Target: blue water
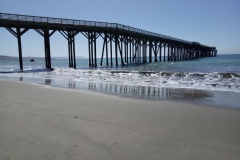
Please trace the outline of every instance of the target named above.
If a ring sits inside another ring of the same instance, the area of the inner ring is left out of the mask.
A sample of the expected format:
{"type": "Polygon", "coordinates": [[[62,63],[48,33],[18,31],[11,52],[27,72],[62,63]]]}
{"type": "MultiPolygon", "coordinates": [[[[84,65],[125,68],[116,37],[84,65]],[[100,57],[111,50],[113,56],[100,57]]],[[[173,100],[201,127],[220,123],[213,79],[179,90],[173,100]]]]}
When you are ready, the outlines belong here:
{"type": "MultiPolygon", "coordinates": [[[[54,86],[68,88],[87,89],[110,93],[119,94],[126,96],[134,96],[158,98],[166,98],[169,93],[177,95],[175,99],[180,99],[193,100],[195,95],[201,95],[194,99],[200,100],[203,99],[207,100],[215,95],[209,95],[210,91],[224,95],[227,93],[233,97],[238,97],[240,94],[240,54],[233,55],[219,55],[215,57],[202,58],[184,61],[170,62],[137,63],[131,63],[124,66],[119,65],[117,68],[115,65],[115,58],[113,58],[113,66],[106,66],[106,58],[103,62],[103,66],[100,66],[100,59],[97,59],[98,63],[98,68],[90,68],[88,64],[88,59],[77,59],[76,63],[77,67],[76,69],[69,68],[68,58],[52,58],[52,70],[45,69],[45,58],[35,58],[35,62],[30,62],[30,58],[24,58],[23,63],[24,68],[23,72],[19,70],[19,64],[18,59],[10,60],[0,60],[0,79],[9,80],[18,80],[33,83],[46,84],[54,86]],[[185,95],[191,95],[188,97],[185,95]]],[[[237,98],[233,98],[230,106],[238,107],[240,103],[237,98]]],[[[117,63],[121,62],[119,58],[117,63]]],[[[174,96],[170,96],[172,99],[174,96]]]]}

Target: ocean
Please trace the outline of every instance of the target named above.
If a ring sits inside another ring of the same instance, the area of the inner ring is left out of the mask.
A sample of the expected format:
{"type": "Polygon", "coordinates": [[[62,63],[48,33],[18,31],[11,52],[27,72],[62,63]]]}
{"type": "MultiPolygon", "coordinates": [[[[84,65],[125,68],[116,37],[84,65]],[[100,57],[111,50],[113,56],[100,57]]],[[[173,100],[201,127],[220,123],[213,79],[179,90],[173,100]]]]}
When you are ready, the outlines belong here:
{"type": "Polygon", "coordinates": [[[83,90],[89,90],[119,96],[144,99],[149,100],[168,100],[181,101],[193,103],[198,103],[221,107],[235,108],[240,109],[240,54],[228,54],[224,55],[219,55],[216,57],[208,57],[183,61],[169,62],[135,63],[131,63],[124,66],[115,66],[115,58],[113,58],[113,66],[106,66],[106,60],[103,61],[103,66],[99,66],[101,59],[97,59],[98,63],[98,68],[92,68],[88,66],[88,58],[81,58],[76,60],[77,69],[68,68],[68,58],[52,58],[51,61],[53,69],[45,69],[45,58],[34,58],[36,62],[30,62],[30,58],[23,58],[23,65],[24,69],[22,72],[19,68],[19,63],[18,59],[0,60],[0,79],[5,80],[21,81],[29,83],[34,83],[48,85],[55,87],[76,89],[83,90]]]}

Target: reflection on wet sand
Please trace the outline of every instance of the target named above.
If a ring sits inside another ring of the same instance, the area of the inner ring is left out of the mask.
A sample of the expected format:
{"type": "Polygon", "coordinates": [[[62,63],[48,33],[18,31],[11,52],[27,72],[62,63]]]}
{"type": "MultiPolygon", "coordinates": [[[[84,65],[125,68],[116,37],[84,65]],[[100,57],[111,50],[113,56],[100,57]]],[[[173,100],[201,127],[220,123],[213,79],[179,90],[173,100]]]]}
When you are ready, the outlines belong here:
{"type": "Polygon", "coordinates": [[[141,98],[165,99],[182,100],[193,101],[200,100],[204,100],[202,99],[213,97],[213,93],[202,90],[185,89],[179,88],[165,88],[161,87],[141,86],[131,86],[119,84],[106,83],[102,83],[98,84],[94,82],[89,82],[88,87],[88,89],[102,92],[112,94],[118,94],[124,96],[131,96],[141,98]]]}
{"type": "MultiPolygon", "coordinates": [[[[151,86],[129,85],[116,83],[104,82],[95,82],[67,80],[55,80],[47,78],[46,79],[30,77],[23,77],[17,76],[12,78],[12,80],[27,82],[33,82],[41,84],[50,85],[54,87],[67,88],[83,90],[90,90],[104,93],[113,95],[113,94],[121,96],[128,98],[135,98],[155,100],[162,100],[162,99],[178,101],[193,102],[215,106],[222,107],[236,108],[240,109],[239,102],[240,93],[232,92],[226,92],[211,90],[207,90],[180,88],[173,88],[155,87],[151,86]]],[[[8,80],[7,78],[3,78],[3,80],[8,80]]]]}
{"type": "MultiPolygon", "coordinates": [[[[203,90],[187,89],[179,88],[167,88],[161,87],[143,86],[135,85],[137,86],[132,86],[124,84],[105,83],[89,82],[76,82],[72,80],[67,82],[66,86],[67,88],[76,89],[87,89],[99,92],[110,94],[120,95],[126,97],[142,98],[151,99],[167,99],[171,100],[188,101],[196,101],[209,100],[209,98],[214,98],[213,92],[211,92],[203,90]]],[[[45,79],[44,82],[47,85],[59,86],[56,84],[50,79],[45,79]]],[[[23,77],[19,77],[19,81],[24,81],[23,77]]],[[[63,83],[60,83],[61,87],[63,83]]]]}
{"type": "Polygon", "coordinates": [[[51,79],[45,79],[45,83],[46,85],[50,85],[51,83],[51,79]]]}
{"type": "Polygon", "coordinates": [[[76,89],[83,90],[90,90],[104,93],[113,95],[113,94],[124,97],[145,99],[154,100],[162,100],[162,99],[178,101],[193,102],[221,107],[240,108],[239,103],[239,98],[240,93],[230,92],[225,92],[210,90],[206,90],[177,88],[173,88],[155,87],[151,86],[129,85],[116,83],[104,82],[98,82],[76,81],[72,80],[68,81],[54,80],[47,78],[48,79],[43,79],[24,77],[14,77],[13,80],[28,82],[33,82],[41,84],[50,85],[55,87],[66,88],[76,89]]]}
{"type": "Polygon", "coordinates": [[[68,88],[72,88],[72,89],[76,88],[76,86],[75,81],[69,81],[68,84],[68,88]]]}

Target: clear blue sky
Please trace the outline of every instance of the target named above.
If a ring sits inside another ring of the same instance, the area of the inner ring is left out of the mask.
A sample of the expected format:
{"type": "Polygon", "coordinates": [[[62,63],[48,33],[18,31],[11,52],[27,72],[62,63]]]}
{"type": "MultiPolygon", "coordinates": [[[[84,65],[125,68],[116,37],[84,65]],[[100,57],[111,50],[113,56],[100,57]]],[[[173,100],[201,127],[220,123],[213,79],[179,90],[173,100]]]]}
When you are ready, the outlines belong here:
{"type": "MultiPolygon", "coordinates": [[[[5,13],[9,13],[51,17],[98,21],[118,23],[178,38],[190,41],[196,41],[209,46],[216,46],[219,54],[240,54],[240,0],[40,0],[36,1],[32,0],[0,0],[0,12],[5,13]]],[[[31,30],[22,36],[23,56],[44,56],[43,39],[39,34],[31,30]]],[[[0,28],[0,55],[18,56],[17,39],[4,28],[0,28]]],[[[51,38],[51,52],[52,56],[68,56],[67,40],[57,32],[51,38]]],[[[76,36],[76,56],[87,56],[87,40],[80,34],[76,36]]],[[[99,41],[98,48],[101,49],[102,45],[99,41]]],[[[98,51],[98,57],[102,54],[98,51]]]]}

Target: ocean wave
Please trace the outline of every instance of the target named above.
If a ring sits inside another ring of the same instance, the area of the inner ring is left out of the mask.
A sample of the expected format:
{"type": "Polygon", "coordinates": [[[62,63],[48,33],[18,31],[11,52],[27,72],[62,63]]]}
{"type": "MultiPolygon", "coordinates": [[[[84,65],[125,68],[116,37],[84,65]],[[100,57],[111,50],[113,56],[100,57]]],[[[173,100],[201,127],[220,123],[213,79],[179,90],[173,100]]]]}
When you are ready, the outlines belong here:
{"type": "Polygon", "coordinates": [[[217,73],[219,72],[211,73],[191,73],[185,72],[187,73],[179,72],[169,72],[163,71],[159,72],[153,71],[130,71],[118,70],[116,71],[109,71],[110,73],[115,74],[126,74],[128,73],[133,74],[150,75],[154,74],[164,76],[180,76],[180,77],[184,76],[201,77],[210,76],[214,77],[218,77],[220,76],[222,78],[229,78],[240,77],[240,74],[234,73],[217,73]]]}
{"type": "Polygon", "coordinates": [[[122,84],[133,86],[135,85],[146,86],[160,87],[177,88],[186,88],[212,90],[220,90],[229,91],[240,92],[240,75],[235,73],[221,73],[215,72],[211,73],[189,72],[175,72],[163,71],[159,72],[151,71],[140,71],[120,70],[116,70],[108,69],[104,70],[98,69],[83,69],[61,68],[57,68],[52,69],[26,69],[22,72],[18,71],[6,72],[1,72],[0,75],[11,76],[25,77],[34,78],[45,78],[57,80],[68,80],[75,81],[103,83],[122,84]]]}

